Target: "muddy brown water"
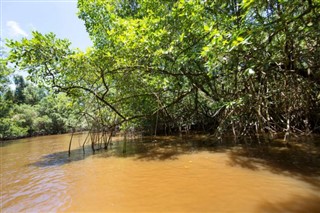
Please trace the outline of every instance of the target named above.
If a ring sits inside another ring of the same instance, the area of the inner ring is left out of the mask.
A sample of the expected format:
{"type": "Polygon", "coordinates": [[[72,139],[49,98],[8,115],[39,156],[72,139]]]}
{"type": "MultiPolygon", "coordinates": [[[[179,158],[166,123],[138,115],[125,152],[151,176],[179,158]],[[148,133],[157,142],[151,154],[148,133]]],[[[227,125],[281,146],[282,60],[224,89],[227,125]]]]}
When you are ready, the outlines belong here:
{"type": "Polygon", "coordinates": [[[112,148],[107,151],[97,151],[94,155],[88,146],[84,155],[79,145],[87,135],[79,134],[74,137],[71,158],[67,152],[70,135],[45,136],[6,142],[0,146],[1,162],[1,212],[146,212],[304,212],[320,212],[320,159],[318,142],[309,142],[302,146],[298,144],[288,148],[278,141],[268,144],[241,145],[233,146],[211,142],[200,137],[173,137],[141,138],[126,141],[126,153],[123,153],[124,142],[114,142],[112,148]]]}

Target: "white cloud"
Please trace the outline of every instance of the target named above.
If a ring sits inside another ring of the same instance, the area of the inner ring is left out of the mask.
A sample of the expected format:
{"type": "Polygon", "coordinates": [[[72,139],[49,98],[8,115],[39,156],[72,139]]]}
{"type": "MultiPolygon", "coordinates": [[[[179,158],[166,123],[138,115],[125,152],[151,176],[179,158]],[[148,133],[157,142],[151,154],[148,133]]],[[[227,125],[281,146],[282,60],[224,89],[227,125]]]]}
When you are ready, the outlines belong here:
{"type": "Polygon", "coordinates": [[[28,34],[21,28],[17,22],[13,21],[7,21],[7,23],[6,24],[9,29],[9,33],[13,36],[16,36],[14,37],[19,36],[28,37],[28,34]]]}

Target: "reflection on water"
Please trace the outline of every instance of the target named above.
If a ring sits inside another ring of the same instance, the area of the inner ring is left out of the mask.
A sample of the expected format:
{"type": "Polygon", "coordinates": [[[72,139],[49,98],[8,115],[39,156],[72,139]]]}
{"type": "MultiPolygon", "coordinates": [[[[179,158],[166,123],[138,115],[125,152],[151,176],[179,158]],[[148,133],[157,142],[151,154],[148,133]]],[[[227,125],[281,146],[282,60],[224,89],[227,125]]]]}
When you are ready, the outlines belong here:
{"type": "Polygon", "coordinates": [[[320,159],[319,144],[317,139],[303,141],[303,143],[293,143],[289,146],[278,141],[249,144],[217,143],[203,136],[183,137],[175,137],[137,138],[133,140],[114,142],[111,148],[107,151],[101,150],[93,153],[88,145],[84,154],[80,145],[86,135],[78,134],[73,141],[73,147],[70,158],[67,151],[70,135],[51,136],[39,137],[14,141],[1,146],[1,212],[19,212],[23,211],[32,212],[77,212],[81,211],[94,212],[320,212],[320,159]]]}

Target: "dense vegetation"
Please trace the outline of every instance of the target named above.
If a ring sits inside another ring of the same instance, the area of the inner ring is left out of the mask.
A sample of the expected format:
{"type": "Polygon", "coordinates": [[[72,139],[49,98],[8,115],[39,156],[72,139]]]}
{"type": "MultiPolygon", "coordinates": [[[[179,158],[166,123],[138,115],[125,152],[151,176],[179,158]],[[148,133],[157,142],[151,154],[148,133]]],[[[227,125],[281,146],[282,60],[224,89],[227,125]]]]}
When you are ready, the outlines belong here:
{"type": "Polygon", "coordinates": [[[8,77],[11,71],[2,64],[3,71],[0,76],[1,80],[0,97],[0,139],[8,139],[31,136],[40,135],[64,133],[71,130],[73,126],[79,128],[85,127],[78,120],[77,122],[78,113],[72,105],[71,99],[67,97],[64,93],[57,94],[49,93],[46,89],[40,88],[29,82],[26,82],[22,76],[14,76],[15,89],[9,88],[10,81],[8,77]]]}
{"type": "Polygon", "coordinates": [[[320,108],[320,0],[216,0],[212,1],[204,0],[78,0],[79,18],[85,21],[86,28],[95,46],[85,52],[71,49],[69,40],[56,38],[53,33],[45,34],[33,32],[33,38],[20,41],[9,41],[7,44],[11,49],[8,59],[20,69],[28,71],[31,79],[36,84],[49,87],[55,91],[63,91],[78,105],[88,124],[94,129],[114,128],[118,124],[124,129],[139,129],[152,134],[172,132],[190,128],[214,133],[220,135],[231,132],[236,136],[251,135],[264,132],[273,133],[282,132],[287,135],[304,133],[308,134],[319,130],[320,108]]]}

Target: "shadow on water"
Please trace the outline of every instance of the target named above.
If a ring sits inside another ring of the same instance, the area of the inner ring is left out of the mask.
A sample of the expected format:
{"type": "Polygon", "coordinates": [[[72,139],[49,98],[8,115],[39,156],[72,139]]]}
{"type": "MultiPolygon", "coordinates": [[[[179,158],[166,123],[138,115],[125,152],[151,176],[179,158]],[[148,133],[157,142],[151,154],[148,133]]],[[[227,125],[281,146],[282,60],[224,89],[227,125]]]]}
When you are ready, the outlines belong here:
{"type": "Polygon", "coordinates": [[[68,151],[57,152],[42,156],[40,160],[36,162],[31,164],[32,166],[43,167],[59,166],[70,163],[83,160],[93,154],[91,150],[90,151],[88,146],[85,153],[84,154],[82,149],[79,149],[71,150],[71,154],[69,158],[68,151]]]}
{"type": "Polygon", "coordinates": [[[108,150],[101,149],[93,153],[89,144],[87,145],[84,154],[82,148],[71,150],[71,154],[69,158],[68,151],[57,152],[42,156],[40,160],[30,165],[40,167],[58,166],[74,162],[83,160],[91,156],[102,158],[115,157],[131,157],[136,159],[134,160],[147,160],[145,161],[158,160],[162,161],[169,160],[174,160],[178,159],[179,155],[192,153],[200,151],[207,151],[222,152],[231,146],[225,143],[216,143],[207,139],[192,137],[176,137],[174,136],[170,137],[147,137],[132,139],[128,139],[125,141],[114,142],[112,146],[110,146],[108,150]]]}
{"type": "Polygon", "coordinates": [[[233,149],[229,154],[230,160],[229,164],[232,166],[240,166],[243,168],[249,169],[254,171],[263,168],[268,170],[276,174],[281,174],[294,177],[309,183],[315,187],[320,189],[320,153],[319,138],[306,138],[299,141],[294,141],[289,144],[287,144],[281,141],[272,141],[260,144],[248,145],[242,145],[240,149],[233,149]]]}
{"type": "Polygon", "coordinates": [[[58,166],[74,162],[83,160],[93,155],[100,158],[117,157],[130,157],[136,160],[150,161],[159,160],[161,161],[178,159],[180,155],[194,153],[202,151],[208,151],[213,153],[222,152],[228,152],[230,166],[238,166],[255,171],[262,169],[266,169],[274,173],[292,176],[309,183],[320,189],[320,149],[319,138],[303,139],[293,142],[288,145],[280,141],[272,141],[260,143],[254,142],[250,144],[242,143],[235,144],[232,140],[225,140],[223,144],[204,136],[176,137],[173,136],[169,137],[147,137],[125,140],[127,141],[114,142],[112,146],[107,150],[101,150],[97,151],[93,154],[89,146],[87,145],[85,155],[81,149],[76,149],[71,151],[71,155],[69,158],[67,150],[43,156],[39,161],[32,164],[39,167],[58,166]]]}
{"type": "Polygon", "coordinates": [[[99,154],[97,157],[108,157],[112,156],[119,157],[131,157],[136,160],[151,161],[177,160],[180,155],[189,154],[202,151],[223,152],[230,148],[230,144],[226,143],[218,143],[205,137],[187,137],[169,136],[171,137],[163,136],[158,137],[146,137],[130,140],[125,143],[123,142],[115,143],[110,151],[99,154]],[[125,145],[125,151],[123,150],[125,145]]]}

